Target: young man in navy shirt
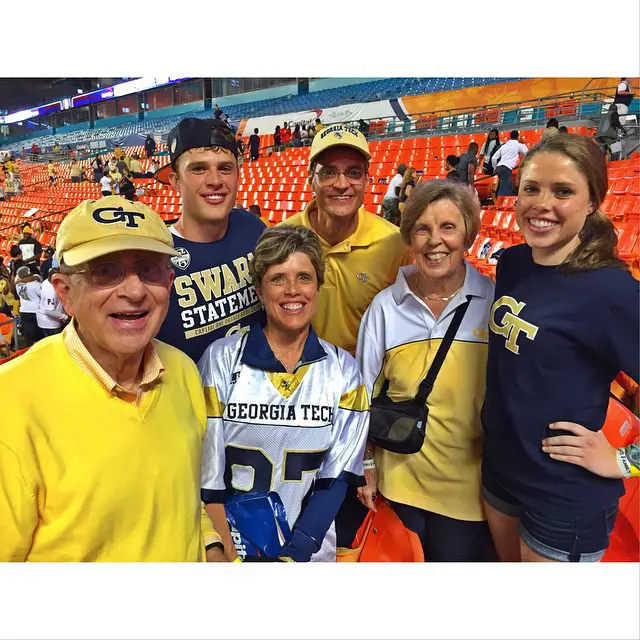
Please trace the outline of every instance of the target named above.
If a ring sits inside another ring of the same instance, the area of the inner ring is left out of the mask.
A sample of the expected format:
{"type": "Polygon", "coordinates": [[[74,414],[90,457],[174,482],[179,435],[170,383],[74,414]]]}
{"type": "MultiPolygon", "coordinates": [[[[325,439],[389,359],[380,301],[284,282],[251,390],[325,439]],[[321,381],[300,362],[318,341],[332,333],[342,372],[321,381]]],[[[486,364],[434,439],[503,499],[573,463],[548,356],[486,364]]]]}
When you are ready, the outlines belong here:
{"type": "Polygon", "coordinates": [[[249,275],[249,265],[258,238],[266,227],[259,218],[240,208],[235,208],[238,178],[237,146],[233,132],[223,121],[212,119],[185,118],[167,136],[171,163],[155,174],[160,183],[171,184],[182,196],[182,216],[171,230],[174,236],[174,245],[181,255],[172,259],[175,276],[169,311],[157,338],[180,349],[197,362],[207,347],[217,339],[238,332],[247,332],[262,314],[261,307],[249,275]]]}

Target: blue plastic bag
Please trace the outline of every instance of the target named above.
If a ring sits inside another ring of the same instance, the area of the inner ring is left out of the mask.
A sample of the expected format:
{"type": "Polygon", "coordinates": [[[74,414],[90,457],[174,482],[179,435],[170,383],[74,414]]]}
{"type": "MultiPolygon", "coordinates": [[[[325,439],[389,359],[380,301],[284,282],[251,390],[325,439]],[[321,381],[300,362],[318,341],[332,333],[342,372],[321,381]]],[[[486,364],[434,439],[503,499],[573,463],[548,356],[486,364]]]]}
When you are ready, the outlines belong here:
{"type": "Polygon", "coordinates": [[[238,554],[243,561],[248,557],[265,559],[270,558],[275,560],[278,556],[283,545],[291,540],[291,533],[287,520],[284,506],[278,494],[274,492],[266,494],[249,493],[231,497],[225,504],[225,510],[232,538],[238,554]]]}

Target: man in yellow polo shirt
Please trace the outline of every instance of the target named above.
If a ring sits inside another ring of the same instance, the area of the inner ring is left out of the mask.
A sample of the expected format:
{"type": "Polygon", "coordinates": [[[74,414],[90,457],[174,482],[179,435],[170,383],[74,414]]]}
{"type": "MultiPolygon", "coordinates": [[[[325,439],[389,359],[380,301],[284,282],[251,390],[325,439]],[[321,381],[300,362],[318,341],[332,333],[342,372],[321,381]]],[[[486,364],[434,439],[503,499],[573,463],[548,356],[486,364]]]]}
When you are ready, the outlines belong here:
{"type": "MultiPolygon", "coordinates": [[[[316,196],[304,211],[286,220],[285,224],[306,226],[314,230],[320,238],[326,261],[325,280],[319,295],[318,310],[313,322],[314,328],[319,337],[354,354],[361,318],[377,293],[394,283],[400,266],[410,263],[407,249],[396,226],[363,208],[364,194],[369,183],[368,172],[371,156],[366,139],[357,128],[340,124],[323,127],[314,137],[310,152],[308,181],[316,196]]],[[[350,546],[356,533],[368,510],[359,503],[355,488],[349,488],[335,522],[338,547],[350,546]]]]}
{"type": "Polygon", "coordinates": [[[409,263],[408,254],[397,227],[384,219],[368,212],[362,207],[368,182],[368,170],[371,157],[366,139],[357,128],[340,124],[325,127],[314,137],[309,158],[309,183],[316,195],[304,211],[286,220],[283,224],[306,226],[314,230],[320,238],[326,258],[325,282],[321,289],[318,310],[313,323],[318,336],[354,354],[361,317],[377,293],[394,283],[400,266],[409,263]]]}
{"type": "Polygon", "coordinates": [[[224,548],[200,501],[201,448],[206,429],[206,406],[199,373],[194,363],[179,350],[153,339],[167,313],[173,276],[169,257],[177,255],[171,235],[158,215],[145,205],[110,196],[96,201],[86,200],[64,219],[55,242],[61,270],[51,280],[67,314],[74,319],[62,333],[45,339],[17,359],[0,367],[0,389],[31,389],[34,379],[43,380],[36,393],[24,394],[18,402],[7,403],[0,426],[0,561],[204,561],[225,561],[224,548]]]}

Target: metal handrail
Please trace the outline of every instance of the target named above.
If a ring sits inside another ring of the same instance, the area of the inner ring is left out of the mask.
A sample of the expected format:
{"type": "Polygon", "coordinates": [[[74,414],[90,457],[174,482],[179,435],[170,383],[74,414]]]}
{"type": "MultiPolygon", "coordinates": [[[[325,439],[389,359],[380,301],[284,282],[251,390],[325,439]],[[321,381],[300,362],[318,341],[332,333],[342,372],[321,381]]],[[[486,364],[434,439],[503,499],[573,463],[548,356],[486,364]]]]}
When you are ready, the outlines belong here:
{"type": "MultiPolygon", "coordinates": [[[[459,134],[484,132],[492,128],[504,129],[525,124],[524,128],[535,128],[545,125],[549,116],[546,110],[554,107],[558,108],[568,102],[577,102],[575,113],[557,116],[560,121],[583,120],[590,115],[584,107],[601,103],[598,112],[602,112],[602,106],[613,101],[616,87],[588,88],[589,82],[582,90],[569,92],[542,97],[528,103],[518,101],[477,105],[473,107],[455,108],[444,110],[419,112],[411,115],[411,119],[402,119],[395,116],[383,117],[366,120],[370,126],[370,139],[379,139],[405,136],[409,133],[426,136],[443,135],[454,132],[459,134]],[[382,132],[371,131],[371,123],[383,121],[387,124],[382,132]],[[505,113],[513,113],[513,121],[505,122],[505,113]],[[427,122],[433,126],[416,125],[427,122]],[[480,122],[476,122],[477,116],[481,116],[480,122]]],[[[637,111],[635,108],[629,115],[636,115],[637,111]]]]}

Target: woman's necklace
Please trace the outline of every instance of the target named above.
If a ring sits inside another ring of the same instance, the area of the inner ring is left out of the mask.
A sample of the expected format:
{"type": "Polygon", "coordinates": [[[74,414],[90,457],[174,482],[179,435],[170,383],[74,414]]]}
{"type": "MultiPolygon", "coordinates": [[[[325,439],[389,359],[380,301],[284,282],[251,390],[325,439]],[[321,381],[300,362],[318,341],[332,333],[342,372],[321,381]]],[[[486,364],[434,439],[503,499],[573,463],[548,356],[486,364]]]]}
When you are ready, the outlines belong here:
{"type": "Polygon", "coordinates": [[[416,288],[421,297],[427,300],[434,302],[447,302],[454,298],[461,290],[464,285],[464,278],[462,285],[458,289],[448,296],[439,297],[435,297],[431,295],[425,294],[420,290],[419,281],[416,277],[416,288]]]}

